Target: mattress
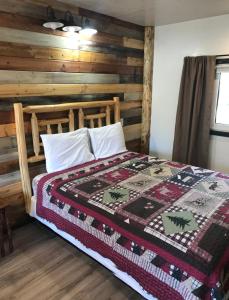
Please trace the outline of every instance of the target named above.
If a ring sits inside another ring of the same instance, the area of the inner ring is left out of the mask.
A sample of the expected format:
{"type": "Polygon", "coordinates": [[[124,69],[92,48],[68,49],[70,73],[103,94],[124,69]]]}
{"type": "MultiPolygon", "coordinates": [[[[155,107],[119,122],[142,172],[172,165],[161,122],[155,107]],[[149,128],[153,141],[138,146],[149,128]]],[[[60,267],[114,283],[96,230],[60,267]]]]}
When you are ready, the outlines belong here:
{"type": "Polygon", "coordinates": [[[63,237],[67,234],[67,239],[75,242],[76,246],[95,258],[99,257],[101,263],[106,265],[109,260],[108,268],[130,285],[147,299],[153,299],[153,295],[159,299],[222,299],[224,291],[225,283],[222,273],[227,270],[229,254],[228,244],[229,240],[228,227],[229,217],[228,213],[229,203],[229,176],[213,171],[160,159],[132,152],[126,152],[106,159],[90,162],[86,164],[51,174],[40,175],[33,181],[36,211],[32,213],[38,219],[42,221],[63,237]]]}

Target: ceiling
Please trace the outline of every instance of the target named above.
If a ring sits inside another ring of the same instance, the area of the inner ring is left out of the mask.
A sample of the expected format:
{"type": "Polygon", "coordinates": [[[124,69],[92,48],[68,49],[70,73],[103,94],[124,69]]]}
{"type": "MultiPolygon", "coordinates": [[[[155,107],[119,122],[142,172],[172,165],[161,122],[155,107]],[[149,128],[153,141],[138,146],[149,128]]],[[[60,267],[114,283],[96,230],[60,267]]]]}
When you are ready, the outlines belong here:
{"type": "Polygon", "coordinates": [[[208,17],[221,15],[229,13],[229,0],[58,0],[62,2],[74,4],[77,6],[108,15],[127,21],[141,25],[163,25],[208,17]]]}

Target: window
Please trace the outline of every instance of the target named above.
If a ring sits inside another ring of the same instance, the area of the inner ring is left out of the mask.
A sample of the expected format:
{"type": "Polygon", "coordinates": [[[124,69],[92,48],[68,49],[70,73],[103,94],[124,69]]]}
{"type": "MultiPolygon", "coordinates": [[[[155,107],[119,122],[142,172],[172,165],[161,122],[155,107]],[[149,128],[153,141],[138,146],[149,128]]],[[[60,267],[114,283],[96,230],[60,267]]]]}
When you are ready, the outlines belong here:
{"type": "Polygon", "coordinates": [[[216,92],[212,124],[212,129],[218,131],[229,132],[229,65],[225,67],[217,67],[216,80],[216,92]]]}

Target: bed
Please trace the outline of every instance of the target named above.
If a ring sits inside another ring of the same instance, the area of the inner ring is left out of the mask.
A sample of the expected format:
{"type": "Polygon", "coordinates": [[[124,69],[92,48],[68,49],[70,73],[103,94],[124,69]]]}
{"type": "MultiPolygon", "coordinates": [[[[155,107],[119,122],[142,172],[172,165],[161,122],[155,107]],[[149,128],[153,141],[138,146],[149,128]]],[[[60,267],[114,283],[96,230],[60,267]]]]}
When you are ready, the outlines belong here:
{"type": "MultiPolygon", "coordinates": [[[[229,238],[228,228],[229,218],[229,175],[192,166],[160,159],[143,154],[128,151],[53,173],[37,175],[32,181],[33,195],[30,181],[28,164],[44,160],[39,135],[39,122],[44,124],[44,120],[39,120],[36,114],[57,111],[69,111],[68,123],[70,130],[74,130],[74,112],[78,113],[79,127],[83,127],[86,120],[90,120],[90,125],[94,128],[96,118],[99,126],[103,126],[102,117],[107,123],[120,121],[120,106],[118,98],[108,101],[99,101],[88,103],[74,103],[55,105],[22,107],[20,103],[14,104],[21,176],[27,212],[77,247],[98,261],[147,299],[223,299],[228,286],[229,238]],[[23,114],[31,115],[34,156],[27,157],[23,114]],[[100,108],[99,114],[87,115],[85,110],[92,107],[100,108]],[[114,111],[114,119],[110,116],[114,111]]],[[[55,121],[46,119],[45,124],[50,134],[50,125],[55,121]]],[[[55,120],[56,125],[62,124],[62,120],[55,120]]],[[[58,130],[63,130],[58,125],[58,130]]]]}

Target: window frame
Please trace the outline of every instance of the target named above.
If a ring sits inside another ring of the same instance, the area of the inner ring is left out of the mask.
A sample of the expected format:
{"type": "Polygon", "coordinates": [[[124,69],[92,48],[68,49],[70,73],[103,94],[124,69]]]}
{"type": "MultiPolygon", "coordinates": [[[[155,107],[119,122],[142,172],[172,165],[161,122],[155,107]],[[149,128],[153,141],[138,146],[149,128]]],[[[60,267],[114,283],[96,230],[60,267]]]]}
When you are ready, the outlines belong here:
{"type": "Polygon", "coordinates": [[[218,64],[216,67],[216,72],[214,86],[214,93],[213,97],[214,97],[212,110],[211,125],[211,131],[214,132],[229,133],[229,125],[224,124],[216,123],[216,119],[218,104],[220,88],[220,75],[222,72],[228,72],[229,74],[229,60],[227,64],[218,64]]]}

